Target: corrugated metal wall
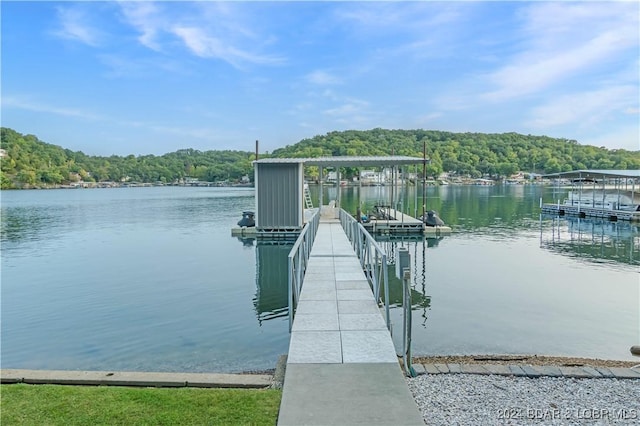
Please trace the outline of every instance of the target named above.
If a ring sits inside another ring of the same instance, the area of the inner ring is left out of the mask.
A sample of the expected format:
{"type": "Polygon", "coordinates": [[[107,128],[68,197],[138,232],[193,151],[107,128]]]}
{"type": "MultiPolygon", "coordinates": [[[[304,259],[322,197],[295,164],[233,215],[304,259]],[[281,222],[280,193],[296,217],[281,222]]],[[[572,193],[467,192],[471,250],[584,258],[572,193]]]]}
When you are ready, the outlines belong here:
{"type": "Polygon", "coordinates": [[[256,162],[256,204],[257,208],[256,221],[256,228],[278,229],[293,228],[301,228],[303,224],[303,164],[299,163],[260,164],[256,162]]]}

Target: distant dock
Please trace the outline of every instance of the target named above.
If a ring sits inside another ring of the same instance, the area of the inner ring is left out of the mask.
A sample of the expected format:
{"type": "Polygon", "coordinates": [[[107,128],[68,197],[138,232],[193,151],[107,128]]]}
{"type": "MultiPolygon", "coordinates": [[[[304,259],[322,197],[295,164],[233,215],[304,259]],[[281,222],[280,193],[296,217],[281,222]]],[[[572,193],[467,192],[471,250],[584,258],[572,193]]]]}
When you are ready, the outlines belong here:
{"type": "Polygon", "coordinates": [[[584,218],[588,217],[605,219],[611,221],[617,221],[619,220],[635,222],[640,222],[640,211],[618,210],[603,208],[592,207],[572,205],[568,205],[561,203],[547,203],[542,205],[541,212],[545,214],[574,216],[584,218]]]}
{"type": "Polygon", "coordinates": [[[640,170],[577,170],[546,175],[542,177],[555,179],[559,187],[561,180],[571,180],[571,190],[563,201],[558,198],[556,203],[540,203],[541,212],[545,214],[574,216],[584,218],[598,218],[613,221],[627,221],[636,222],[640,221],[640,199],[637,187],[640,182],[640,170]]]}

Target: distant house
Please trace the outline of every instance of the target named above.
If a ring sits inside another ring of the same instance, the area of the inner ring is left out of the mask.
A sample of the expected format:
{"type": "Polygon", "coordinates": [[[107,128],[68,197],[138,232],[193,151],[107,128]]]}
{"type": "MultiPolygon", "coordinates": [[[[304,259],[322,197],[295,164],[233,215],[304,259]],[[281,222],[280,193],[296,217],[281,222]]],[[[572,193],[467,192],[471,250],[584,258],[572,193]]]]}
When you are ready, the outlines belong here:
{"type": "Polygon", "coordinates": [[[483,185],[481,186],[488,185],[493,185],[496,183],[492,180],[488,179],[478,178],[479,179],[474,179],[473,182],[474,185],[483,185]]]}
{"type": "Polygon", "coordinates": [[[383,184],[385,179],[382,173],[371,170],[361,170],[359,176],[360,174],[360,180],[363,185],[376,185],[383,184]]]}
{"type": "Polygon", "coordinates": [[[0,149],[0,158],[6,158],[8,155],[5,149],[0,149]]]}

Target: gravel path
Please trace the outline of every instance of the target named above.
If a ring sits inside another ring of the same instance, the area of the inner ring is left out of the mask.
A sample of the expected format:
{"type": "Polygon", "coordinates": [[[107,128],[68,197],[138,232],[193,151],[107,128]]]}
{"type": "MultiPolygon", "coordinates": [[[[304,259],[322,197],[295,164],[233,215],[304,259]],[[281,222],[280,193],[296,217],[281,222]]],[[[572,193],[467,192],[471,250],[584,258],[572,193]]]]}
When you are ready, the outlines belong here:
{"type": "Polygon", "coordinates": [[[550,377],[534,378],[489,375],[453,374],[430,375],[426,374],[407,380],[427,425],[584,425],[640,425],[640,380],[554,378],[550,377]]]}

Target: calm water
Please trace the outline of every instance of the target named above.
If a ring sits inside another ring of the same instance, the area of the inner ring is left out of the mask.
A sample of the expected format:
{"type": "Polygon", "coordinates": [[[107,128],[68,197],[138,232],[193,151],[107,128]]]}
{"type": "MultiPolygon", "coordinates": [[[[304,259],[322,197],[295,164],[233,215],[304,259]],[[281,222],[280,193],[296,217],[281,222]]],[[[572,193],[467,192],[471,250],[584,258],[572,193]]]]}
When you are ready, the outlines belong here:
{"type": "MultiPolygon", "coordinates": [[[[221,188],[132,188],[88,190],[20,191],[2,192],[2,368],[21,368],[177,371],[246,371],[272,368],[288,347],[286,257],[291,245],[259,243],[230,237],[230,229],[239,220],[241,211],[254,208],[253,190],[221,188]]],[[[427,207],[434,209],[457,232],[441,239],[380,241],[392,257],[398,246],[408,247],[413,261],[413,354],[528,353],[630,359],[629,347],[640,342],[640,232],[630,224],[541,218],[538,213],[539,197],[553,201],[552,189],[530,186],[452,187],[428,188],[427,207]]],[[[389,197],[388,188],[345,188],[341,204],[352,211],[359,203],[365,210],[389,197]]],[[[406,210],[414,212],[415,194],[407,190],[400,195],[406,210]]],[[[400,305],[399,281],[392,280],[392,302],[400,305]]],[[[394,323],[401,325],[400,309],[393,310],[394,323]]],[[[325,197],[335,196],[335,188],[325,188],[325,197]]]]}
{"type": "MultiPolygon", "coordinates": [[[[288,323],[285,317],[265,322],[274,292],[261,292],[256,283],[256,249],[230,236],[230,229],[239,219],[241,210],[254,208],[253,189],[183,188],[133,188],[127,189],[32,191],[2,192],[2,368],[91,369],[170,371],[233,371],[273,368],[279,355],[288,352],[288,323]]],[[[286,307],[286,285],[282,290],[286,307]]]]}
{"type": "MultiPolygon", "coordinates": [[[[539,201],[552,202],[559,197],[555,189],[539,186],[446,186],[427,189],[427,209],[437,210],[444,221],[456,232],[444,238],[381,242],[392,256],[398,246],[408,247],[413,263],[413,351],[415,355],[504,353],[576,356],[633,360],[628,349],[640,339],[640,228],[630,224],[566,218],[540,218],[539,201]]],[[[354,210],[359,203],[365,211],[378,202],[389,203],[388,192],[383,188],[347,188],[343,195],[343,205],[354,210]]],[[[397,307],[401,304],[401,284],[395,277],[395,268],[391,268],[390,274],[396,290],[390,296],[397,307]]],[[[401,339],[402,311],[396,308],[393,314],[397,340],[401,339]]],[[[414,213],[415,195],[408,193],[402,195],[406,212],[414,213]]]]}

